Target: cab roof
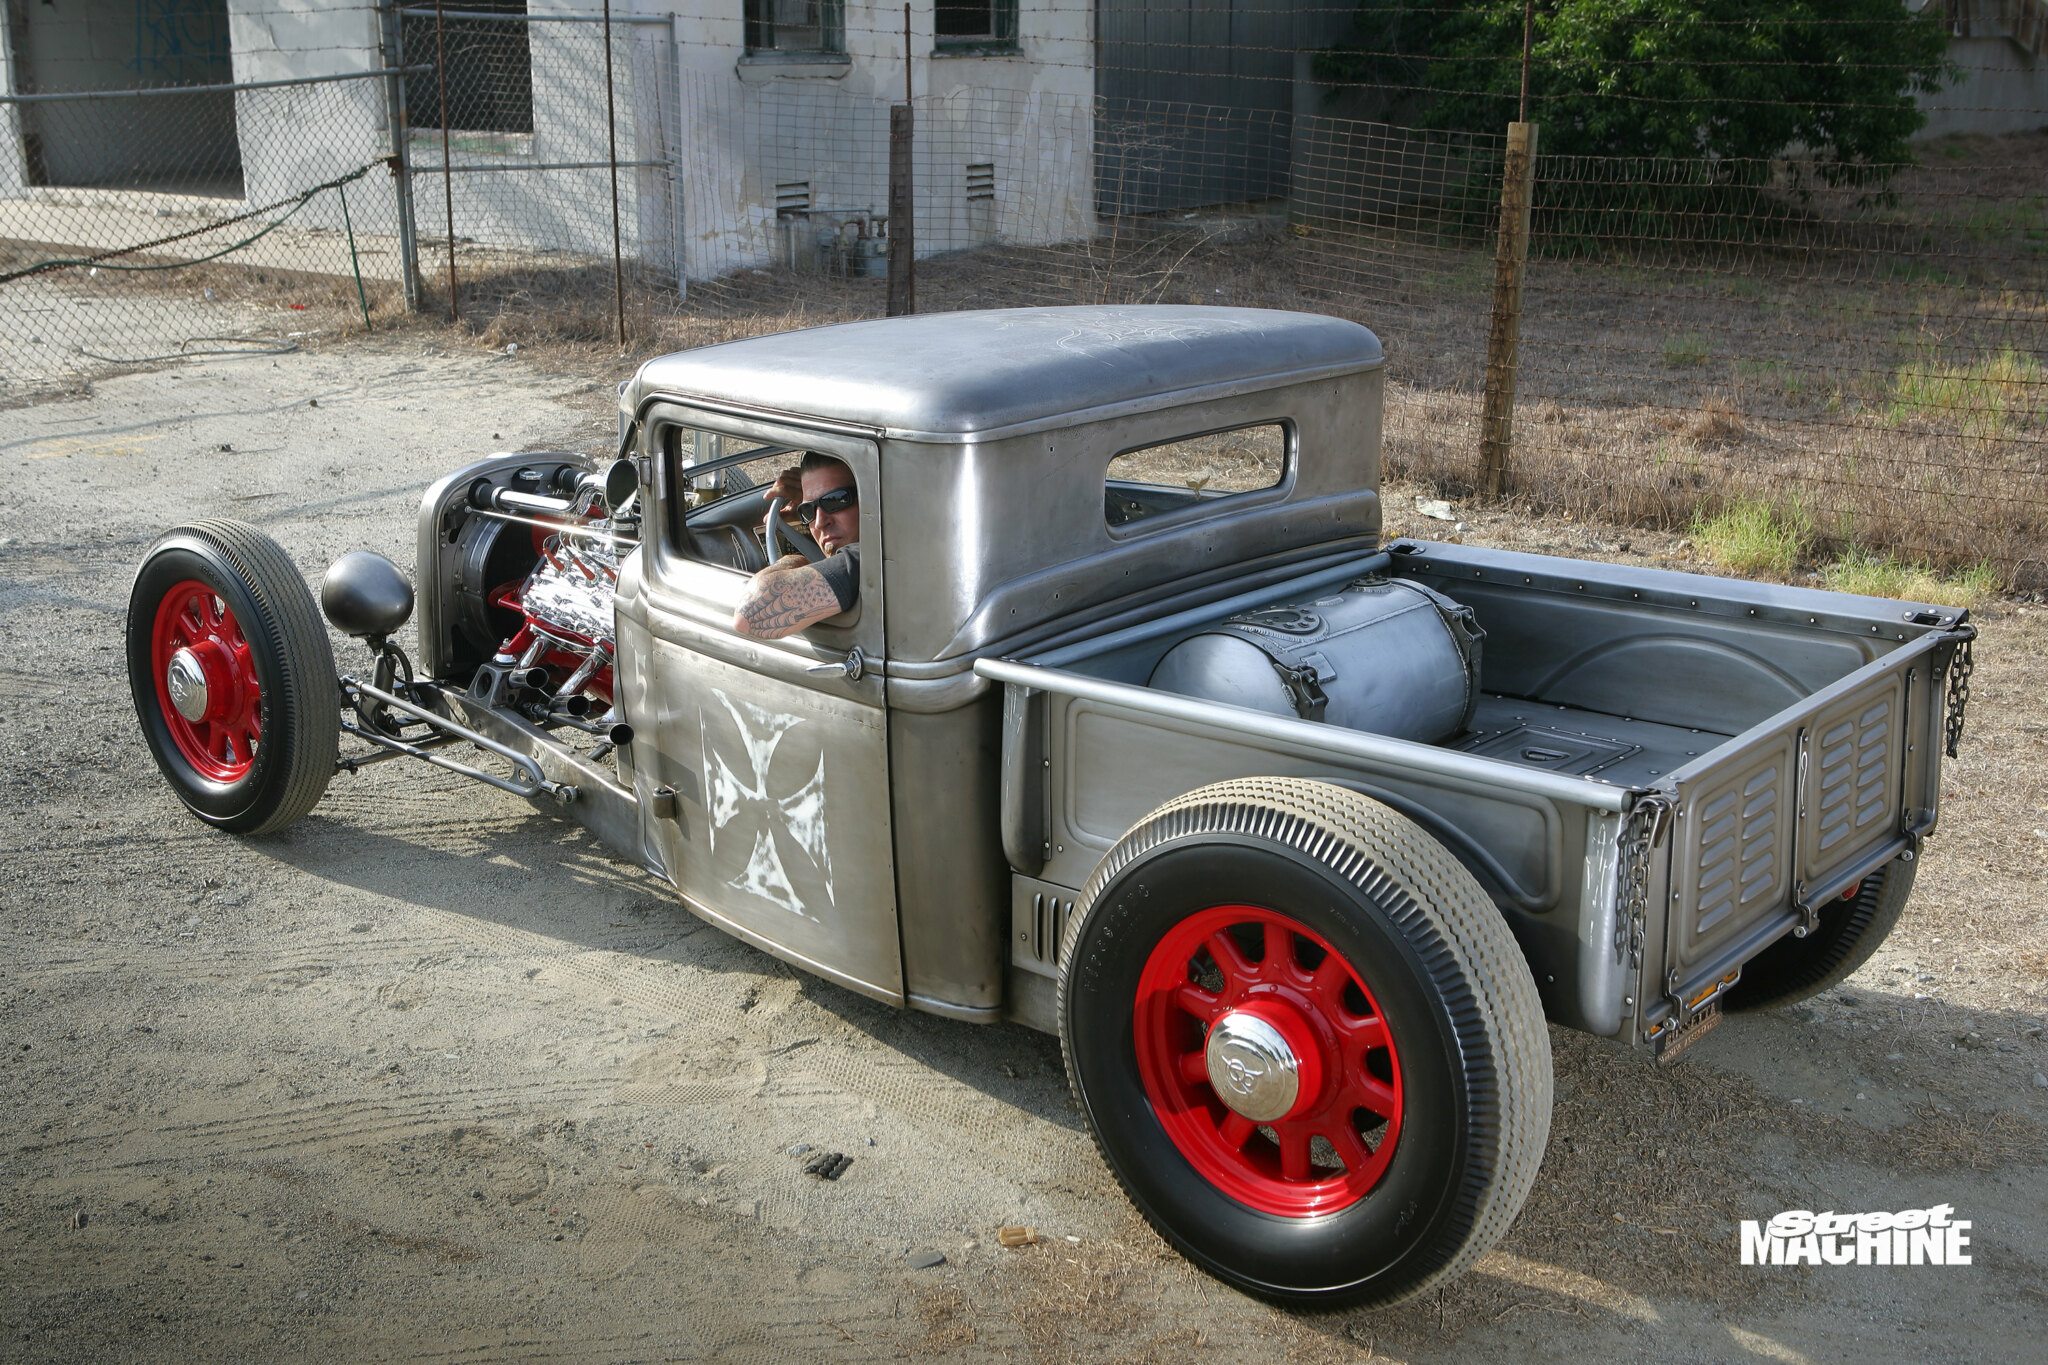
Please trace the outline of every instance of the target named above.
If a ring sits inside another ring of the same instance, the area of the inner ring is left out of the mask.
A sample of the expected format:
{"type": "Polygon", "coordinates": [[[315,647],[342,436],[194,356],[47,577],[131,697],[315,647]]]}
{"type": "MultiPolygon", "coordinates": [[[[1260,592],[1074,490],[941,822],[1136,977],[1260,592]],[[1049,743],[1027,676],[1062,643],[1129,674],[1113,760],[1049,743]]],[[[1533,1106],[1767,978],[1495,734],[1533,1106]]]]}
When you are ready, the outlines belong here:
{"type": "Polygon", "coordinates": [[[637,398],[661,395],[871,428],[896,439],[944,441],[1024,433],[1074,421],[1373,369],[1384,361],[1380,342],[1369,329],[1342,319],[1300,312],[1207,306],[1123,305],[964,311],[851,322],[712,345],[651,360],[638,373],[637,398]]]}

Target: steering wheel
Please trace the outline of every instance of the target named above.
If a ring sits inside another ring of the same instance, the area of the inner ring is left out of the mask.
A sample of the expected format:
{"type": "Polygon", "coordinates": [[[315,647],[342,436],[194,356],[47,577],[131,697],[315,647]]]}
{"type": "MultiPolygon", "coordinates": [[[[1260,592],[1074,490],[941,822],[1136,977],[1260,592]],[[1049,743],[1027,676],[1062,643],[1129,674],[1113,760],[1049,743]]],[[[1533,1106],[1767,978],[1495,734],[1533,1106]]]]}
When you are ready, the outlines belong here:
{"type": "Polygon", "coordinates": [[[818,563],[826,557],[807,527],[794,531],[782,516],[784,504],[781,499],[770,499],[765,525],[767,548],[771,565],[790,552],[801,553],[810,563],[818,563]]]}

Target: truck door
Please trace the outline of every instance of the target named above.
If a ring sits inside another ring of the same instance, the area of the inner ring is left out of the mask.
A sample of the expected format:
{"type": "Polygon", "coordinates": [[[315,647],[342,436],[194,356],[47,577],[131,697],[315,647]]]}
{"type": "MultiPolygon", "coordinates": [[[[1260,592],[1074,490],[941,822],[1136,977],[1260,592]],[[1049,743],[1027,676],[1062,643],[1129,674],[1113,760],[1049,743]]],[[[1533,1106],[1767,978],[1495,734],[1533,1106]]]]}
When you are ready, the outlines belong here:
{"type": "Polygon", "coordinates": [[[619,679],[626,718],[634,727],[634,779],[650,844],[691,910],[762,948],[829,979],[897,1004],[903,1001],[889,794],[887,710],[878,662],[884,641],[879,456],[872,441],[657,405],[643,415],[643,444],[653,473],[636,572],[622,573],[618,599],[619,679]],[[831,456],[851,466],[861,498],[860,597],[849,611],[781,641],[753,641],[732,630],[732,614],[765,556],[758,535],[774,473],[797,464],[807,450],[831,456]]]}

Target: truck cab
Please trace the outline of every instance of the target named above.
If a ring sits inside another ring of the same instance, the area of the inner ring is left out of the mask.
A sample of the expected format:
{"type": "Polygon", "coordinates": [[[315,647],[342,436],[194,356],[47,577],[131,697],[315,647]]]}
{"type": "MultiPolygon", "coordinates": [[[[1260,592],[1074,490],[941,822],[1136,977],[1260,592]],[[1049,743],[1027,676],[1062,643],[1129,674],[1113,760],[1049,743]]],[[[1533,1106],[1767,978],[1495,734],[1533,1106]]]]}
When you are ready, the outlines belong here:
{"type": "Polygon", "coordinates": [[[632,780],[648,816],[644,832],[696,912],[816,973],[877,998],[959,1018],[1051,1023],[1042,963],[1018,967],[1013,872],[1004,852],[1004,694],[974,664],[1271,586],[1371,554],[1377,547],[1381,349],[1368,329],[1341,320],[1243,309],[1137,307],[922,316],[784,334],[673,355],[645,365],[623,397],[648,469],[650,535],[618,598],[624,708],[636,725],[632,780]],[[729,625],[750,573],[763,565],[761,488],[808,450],[845,460],[860,490],[862,583],[854,609],[786,641],[749,641],[729,625]]]}

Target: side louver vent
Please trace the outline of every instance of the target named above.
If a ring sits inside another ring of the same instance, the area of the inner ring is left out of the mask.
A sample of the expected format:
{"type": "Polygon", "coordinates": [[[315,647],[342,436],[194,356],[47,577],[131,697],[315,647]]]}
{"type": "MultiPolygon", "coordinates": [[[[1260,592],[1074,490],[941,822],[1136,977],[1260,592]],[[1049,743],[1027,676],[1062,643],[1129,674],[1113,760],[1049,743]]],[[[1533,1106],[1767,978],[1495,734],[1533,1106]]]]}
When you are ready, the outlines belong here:
{"type": "Polygon", "coordinates": [[[1057,966],[1060,947],[1068,917],[1074,909],[1075,901],[1040,892],[1033,895],[1033,954],[1039,961],[1051,966],[1057,966]]]}

